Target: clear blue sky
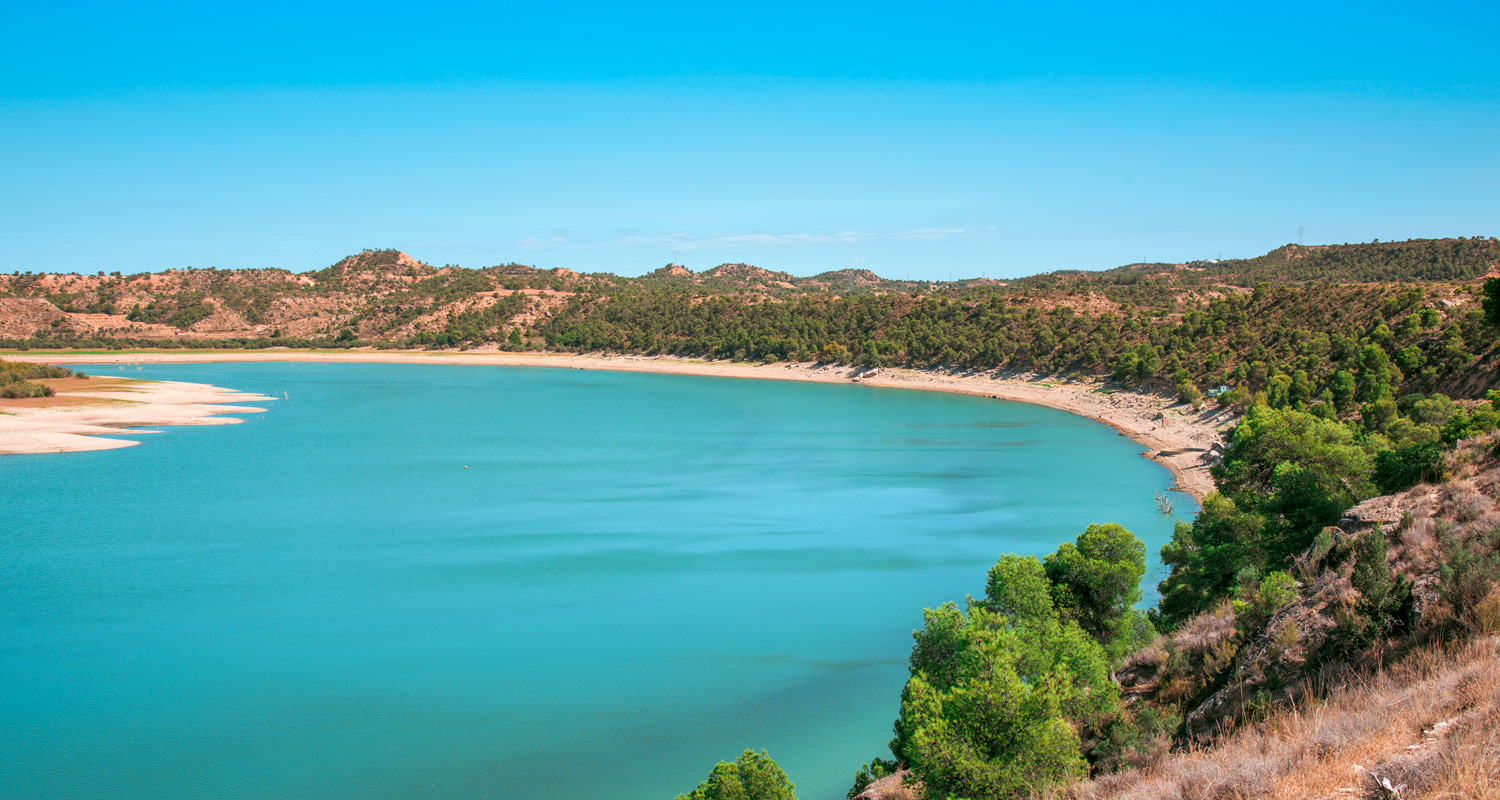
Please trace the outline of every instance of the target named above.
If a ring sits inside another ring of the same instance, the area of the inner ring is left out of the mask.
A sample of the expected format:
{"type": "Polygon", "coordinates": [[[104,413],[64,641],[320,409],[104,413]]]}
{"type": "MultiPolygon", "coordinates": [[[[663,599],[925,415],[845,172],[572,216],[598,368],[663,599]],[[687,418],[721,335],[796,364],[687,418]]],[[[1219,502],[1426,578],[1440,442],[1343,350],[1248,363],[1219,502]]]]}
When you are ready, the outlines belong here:
{"type": "Polygon", "coordinates": [[[318,268],[366,247],[399,247],[428,262],[482,266],[510,261],[636,275],[675,259],[697,270],[734,260],[804,274],[858,265],[892,277],[1003,276],[1141,261],[1253,255],[1303,236],[1307,243],[1500,234],[1500,4],[1175,4],[847,4],[759,3],[447,5],[439,4],[7,4],[0,56],[0,270],[135,271],[185,266],[318,268]]]}

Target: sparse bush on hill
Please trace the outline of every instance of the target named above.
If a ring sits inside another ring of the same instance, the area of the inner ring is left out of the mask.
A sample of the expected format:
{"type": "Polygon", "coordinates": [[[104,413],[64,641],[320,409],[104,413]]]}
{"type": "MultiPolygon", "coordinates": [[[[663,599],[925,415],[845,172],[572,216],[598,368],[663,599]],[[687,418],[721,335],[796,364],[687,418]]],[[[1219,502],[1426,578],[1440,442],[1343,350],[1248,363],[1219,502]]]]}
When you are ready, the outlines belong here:
{"type": "Polygon", "coordinates": [[[114,350],[149,349],[172,350],[251,350],[271,348],[302,349],[345,349],[366,346],[370,343],[358,340],[339,341],[333,336],[312,338],[267,336],[250,338],[211,338],[181,337],[164,340],[121,338],[63,338],[37,337],[23,340],[0,338],[0,349],[29,350],[64,350],[72,348],[114,350]]]}
{"type": "Polygon", "coordinates": [[[1231,435],[1229,448],[1214,472],[1220,493],[1208,497],[1193,523],[1179,523],[1171,542],[1161,554],[1171,572],[1161,584],[1160,622],[1168,628],[1234,594],[1242,579],[1286,568],[1313,543],[1315,537],[1356,503],[1379,492],[1393,492],[1442,477],[1445,448],[1437,439],[1416,435],[1421,430],[1436,431],[1438,425],[1457,431],[1455,440],[1496,428],[1493,401],[1485,400],[1467,411],[1441,395],[1406,403],[1409,416],[1391,419],[1384,433],[1290,409],[1253,406],[1231,435]]]}
{"type": "MultiPolygon", "coordinates": [[[[1454,480],[1436,490],[1422,487],[1402,498],[1379,498],[1372,512],[1355,509],[1343,525],[1354,530],[1325,529],[1291,562],[1289,574],[1244,568],[1228,580],[1230,561],[1202,558],[1173,564],[1172,576],[1163,584],[1163,616],[1176,625],[1157,645],[1128,657],[1117,676],[1138,705],[1186,712],[1182,735],[1203,744],[1268,709],[1326,687],[1329,677],[1383,662],[1426,640],[1441,640],[1500,627],[1500,519],[1492,500],[1463,481],[1454,480]],[[1220,578],[1214,590],[1233,601],[1170,620],[1174,599],[1191,588],[1194,575],[1220,578]],[[1393,528],[1356,521],[1374,515],[1389,515],[1389,503],[1409,508],[1393,528]]],[[[1464,465],[1465,475],[1480,467],[1485,485],[1493,487],[1500,476],[1491,437],[1469,441],[1447,461],[1464,465]]],[[[1235,516],[1223,509],[1225,499],[1213,496],[1193,526],[1178,529],[1207,533],[1212,520],[1235,516]]]]}
{"type": "MultiPolygon", "coordinates": [[[[1254,399],[1273,408],[1294,408],[1319,416],[1349,416],[1369,408],[1368,427],[1383,428],[1390,420],[1381,402],[1414,392],[1476,397],[1477,378],[1500,370],[1493,353],[1500,331],[1488,321],[1471,282],[1495,263],[1500,244],[1491,239],[1455,239],[1305,248],[1289,246],[1256,259],[1186,266],[1161,265],[1040,276],[1011,282],[913,283],[848,272],[801,278],[738,264],[696,274],[672,269],[635,279],[506,265],[477,270],[425,265],[395,250],[368,250],[318,272],[296,275],[280,270],[180,270],[149,276],[0,276],[0,296],[46,298],[57,308],[79,313],[128,312],[129,320],[186,330],[220,309],[251,327],[233,338],[247,342],[296,325],[317,335],[282,338],[283,347],[321,346],[319,338],[347,327],[374,344],[440,348],[472,346],[657,354],[752,361],[817,361],[873,367],[1028,370],[1045,373],[1111,376],[1123,384],[1176,393],[1189,404],[1208,391],[1232,404],[1254,399]]],[[[75,334],[40,319],[36,332],[52,343],[94,346],[113,338],[140,336],[127,330],[75,334]]],[[[146,345],[173,346],[172,339],[150,333],[146,345]]]]}
{"type": "Polygon", "coordinates": [[[1440,572],[1440,596],[1451,607],[1458,623],[1481,632],[1495,632],[1500,629],[1500,584],[1500,527],[1470,531],[1467,535],[1445,526],[1441,534],[1444,562],[1440,572]]]}
{"type": "Polygon", "coordinates": [[[1417,650],[1381,672],[1363,671],[1332,680],[1324,693],[1295,704],[1269,710],[1257,724],[1224,734],[1214,746],[1186,748],[1158,754],[1148,768],[1102,773],[1052,796],[1078,800],[1156,800],[1160,798],[1329,798],[1455,798],[1491,800],[1497,796],[1495,775],[1500,775],[1500,695],[1493,690],[1500,682],[1500,643],[1492,637],[1463,642],[1432,644],[1417,650]],[[1396,795],[1381,789],[1381,781],[1404,788],[1396,795]]]}

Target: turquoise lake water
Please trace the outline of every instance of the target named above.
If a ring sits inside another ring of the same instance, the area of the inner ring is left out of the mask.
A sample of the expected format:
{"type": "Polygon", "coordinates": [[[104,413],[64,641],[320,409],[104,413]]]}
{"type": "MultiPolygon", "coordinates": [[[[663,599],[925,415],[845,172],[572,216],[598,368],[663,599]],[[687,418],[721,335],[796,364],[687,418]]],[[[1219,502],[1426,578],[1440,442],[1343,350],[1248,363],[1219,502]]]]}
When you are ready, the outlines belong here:
{"type": "Polygon", "coordinates": [[[0,458],[0,794],[12,798],[605,798],[668,800],[747,747],[768,749],[807,800],[841,800],[859,764],[885,752],[921,608],[983,592],[986,570],[1002,552],[1045,554],[1093,522],[1120,521],[1148,543],[1153,588],[1171,525],[1152,499],[1171,477],[1111,428],[1059,411],[968,396],[850,386],[549,369],[403,365],[206,364],[148,366],[127,376],[191,381],[291,397],[240,425],[170,428],[122,451],[0,458]]]}

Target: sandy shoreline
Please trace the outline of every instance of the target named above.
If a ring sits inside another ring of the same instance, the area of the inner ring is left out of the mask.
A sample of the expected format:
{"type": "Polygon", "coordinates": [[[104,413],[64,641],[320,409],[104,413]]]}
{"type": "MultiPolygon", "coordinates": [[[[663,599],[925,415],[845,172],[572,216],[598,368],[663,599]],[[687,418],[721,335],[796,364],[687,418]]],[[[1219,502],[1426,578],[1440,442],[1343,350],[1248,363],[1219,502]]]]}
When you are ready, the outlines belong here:
{"type": "Polygon", "coordinates": [[[70,391],[64,396],[70,403],[48,407],[0,407],[0,455],[72,452],[114,449],[140,444],[135,440],[98,438],[102,435],[143,435],[160,433],[149,428],[167,425],[211,425],[240,423],[240,418],[218,415],[263,412],[263,408],[227,404],[270,401],[274,398],[199,384],[164,381],[132,381],[122,386],[118,380],[99,379],[100,388],[70,391]]]}
{"type": "MultiPolygon", "coordinates": [[[[389,351],[229,351],[209,353],[22,353],[5,355],[6,359],[58,364],[253,362],[468,364],[614,370],[671,374],[840,383],[973,394],[1052,407],[1101,421],[1149,448],[1146,455],[1172,472],[1178,489],[1200,500],[1215,487],[1208,472],[1222,439],[1220,432],[1234,417],[1213,408],[1198,414],[1169,398],[1133,392],[1100,393],[1098,384],[1061,382],[1025,375],[990,372],[956,373],[890,368],[871,370],[800,363],[756,364],[700,361],[668,357],[596,356],[540,353],[389,351]]],[[[54,452],[127,446],[122,441],[93,439],[79,427],[94,427],[93,433],[118,433],[121,426],[231,423],[239,420],[211,415],[263,410],[212,405],[272,399],[193,384],[167,384],[147,395],[121,398],[146,401],[146,407],[87,406],[69,409],[28,410],[13,416],[0,416],[0,452],[54,452]],[[30,431],[31,442],[46,449],[14,450],[18,427],[30,431]]]]}

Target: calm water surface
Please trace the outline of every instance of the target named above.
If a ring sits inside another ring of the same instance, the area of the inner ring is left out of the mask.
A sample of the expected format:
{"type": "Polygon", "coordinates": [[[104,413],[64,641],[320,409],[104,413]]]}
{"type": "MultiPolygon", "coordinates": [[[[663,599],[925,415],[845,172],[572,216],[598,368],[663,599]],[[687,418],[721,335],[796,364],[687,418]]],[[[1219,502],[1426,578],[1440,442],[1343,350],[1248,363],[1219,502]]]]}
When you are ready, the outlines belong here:
{"type": "Polygon", "coordinates": [[[841,799],[858,764],[884,752],[921,608],[983,592],[985,570],[1001,552],[1047,553],[1091,522],[1120,521],[1146,540],[1153,559],[1172,528],[1152,499],[1170,477],[1111,428],[1054,410],[965,396],[847,386],[582,371],[461,366],[240,364],[149,366],[128,376],[194,381],[291,397],[241,425],[171,429],[123,451],[0,458],[0,792],[12,798],[670,798],[746,747],[768,748],[808,800],[841,799]]]}

